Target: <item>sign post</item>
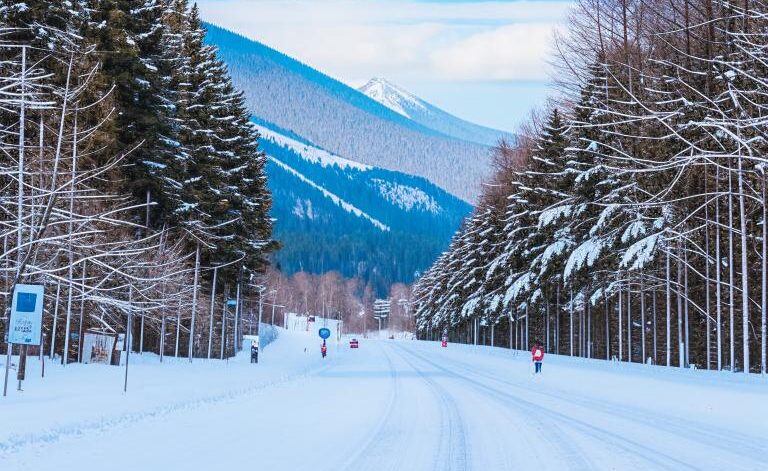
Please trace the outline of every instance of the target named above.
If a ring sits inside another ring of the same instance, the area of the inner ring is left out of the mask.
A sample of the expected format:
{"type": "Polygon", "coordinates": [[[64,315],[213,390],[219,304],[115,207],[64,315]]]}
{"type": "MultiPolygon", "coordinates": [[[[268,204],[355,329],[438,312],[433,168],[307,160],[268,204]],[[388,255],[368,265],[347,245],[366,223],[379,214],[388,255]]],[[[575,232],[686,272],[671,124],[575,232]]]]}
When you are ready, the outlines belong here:
{"type": "Polygon", "coordinates": [[[325,357],[326,341],[331,335],[331,333],[330,329],[324,327],[319,329],[318,334],[323,340],[323,344],[322,345],[321,350],[323,353],[323,357],[325,357]]]}
{"type": "Polygon", "coordinates": [[[7,386],[10,364],[12,356],[12,344],[9,342],[7,342],[7,356],[5,368],[5,374],[4,389],[3,396],[5,397],[7,394],[7,386]]]}
{"type": "Polygon", "coordinates": [[[132,285],[129,285],[129,291],[128,308],[126,328],[126,333],[124,341],[124,348],[126,352],[125,372],[124,383],[124,393],[127,393],[128,376],[129,368],[129,360],[131,349],[132,341],[131,337],[132,331],[132,285]]]}
{"type": "Polygon", "coordinates": [[[8,352],[6,366],[3,397],[7,395],[8,374],[11,360],[11,345],[16,344],[21,345],[20,358],[17,378],[19,382],[19,390],[21,390],[21,381],[25,378],[26,346],[31,345],[42,345],[42,316],[44,296],[44,285],[36,285],[16,284],[14,288],[12,299],[11,312],[8,331],[8,352]]]}

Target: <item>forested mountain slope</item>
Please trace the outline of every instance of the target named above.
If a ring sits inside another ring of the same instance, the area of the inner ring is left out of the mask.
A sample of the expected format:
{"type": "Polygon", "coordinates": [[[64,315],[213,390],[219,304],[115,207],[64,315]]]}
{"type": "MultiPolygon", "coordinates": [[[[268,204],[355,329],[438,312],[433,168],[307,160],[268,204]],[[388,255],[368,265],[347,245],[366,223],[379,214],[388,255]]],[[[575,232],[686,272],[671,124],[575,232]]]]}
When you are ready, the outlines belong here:
{"type": "Polygon", "coordinates": [[[261,148],[268,154],[267,172],[274,202],[272,212],[276,220],[275,235],[283,244],[283,249],[276,254],[276,260],[284,272],[291,273],[302,270],[317,273],[338,269],[346,277],[357,277],[384,293],[392,282],[412,282],[417,272],[425,269],[437,255],[445,249],[452,234],[471,209],[468,204],[421,178],[357,163],[341,158],[307,142],[290,137],[261,125],[261,148]]]}
{"type": "Polygon", "coordinates": [[[250,111],[257,117],[305,138],[321,147],[351,160],[409,174],[421,176],[467,201],[473,201],[479,192],[480,183],[490,172],[489,150],[487,146],[456,138],[418,123],[390,109],[360,92],[267,46],[213,25],[208,25],[207,41],[218,47],[220,57],[226,62],[236,85],[244,91],[250,111]]]}

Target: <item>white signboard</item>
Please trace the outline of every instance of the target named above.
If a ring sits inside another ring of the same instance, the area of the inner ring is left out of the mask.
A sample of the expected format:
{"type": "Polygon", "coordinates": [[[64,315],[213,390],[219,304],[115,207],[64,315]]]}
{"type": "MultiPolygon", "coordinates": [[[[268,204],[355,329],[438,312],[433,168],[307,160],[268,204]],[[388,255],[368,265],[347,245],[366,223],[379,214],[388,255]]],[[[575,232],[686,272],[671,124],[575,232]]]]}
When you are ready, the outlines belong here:
{"type": "Polygon", "coordinates": [[[89,332],[85,332],[83,339],[83,351],[82,355],[83,363],[98,363],[110,365],[113,353],[116,346],[116,335],[89,332]]]}
{"type": "Polygon", "coordinates": [[[41,336],[42,316],[44,297],[44,287],[41,285],[33,285],[17,284],[14,290],[12,302],[8,341],[13,344],[32,345],[41,345],[41,336]]]}

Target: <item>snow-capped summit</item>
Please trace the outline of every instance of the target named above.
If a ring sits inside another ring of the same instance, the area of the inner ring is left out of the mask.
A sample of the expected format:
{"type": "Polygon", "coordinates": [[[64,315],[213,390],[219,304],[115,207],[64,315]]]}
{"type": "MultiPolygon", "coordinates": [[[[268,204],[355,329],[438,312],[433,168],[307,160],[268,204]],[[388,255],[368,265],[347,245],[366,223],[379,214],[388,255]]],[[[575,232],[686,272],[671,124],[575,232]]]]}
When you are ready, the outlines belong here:
{"type": "Polygon", "coordinates": [[[374,78],[358,90],[368,97],[404,117],[422,126],[454,138],[488,146],[495,145],[501,137],[511,140],[515,138],[508,133],[471,123],[442,110],[383,78],[374,78]]]}
{"type": "Polygon", "coordinates": [[[373,78],[369,82],[359,89],[364,94],[405,117],[413,119],[414,110],[421,112],[428,112],[428,105],[416,96],[392,83],[382,78],[373,78]]]}

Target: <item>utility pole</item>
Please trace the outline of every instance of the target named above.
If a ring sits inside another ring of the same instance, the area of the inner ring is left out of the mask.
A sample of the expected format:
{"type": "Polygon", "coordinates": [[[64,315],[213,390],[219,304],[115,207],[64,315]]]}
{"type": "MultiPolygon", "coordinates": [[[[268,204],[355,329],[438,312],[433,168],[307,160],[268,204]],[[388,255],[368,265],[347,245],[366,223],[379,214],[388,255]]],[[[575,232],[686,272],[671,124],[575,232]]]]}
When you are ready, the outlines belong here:
{"type": "Polygon", "coordinates": [[[236,297],[234,319],[234,327],[233,334],[234,338],[233,343],[233,354],[235,354],[239,351],[241,343],[239,340],[240,328],[239,330],[240,314],[240,306],[241,278],[239,275],[236,290],[236,297]]]}
{"type": "Polygon", "coordinates": [[[127,391],[128,378],[129,360],[132,342],[131,343],[132,323],[132,291],[133,293],[132,285],[129,285],[128,315],[127,319],[126,330],[125,342],[126,358],[125,370],[124,387],[124,393],[128,392],[127,391]]]}
{"type": "Polygon", "coordinates": [[[266,287],[262,285],[258,286],[259,292],[259,311],[257,328],[258,338],[258,345],[259,353],[261,353],[262,347],[262,335],[261,329],[263,310],[263,293],[266,289],[266,287]]]}
{"type": "Polygon", "coordinates": [[[81,280],[81,292],[82,298],[80,303],[80,307],[78,332],[78,348],[77,359],[78,363],[82,362],[83,345],[82,345],[84,333],[84,316],[85,294],[86,270],[86,262],[87,261],[83,260],[83,270],[81,280]]]}
{"type": "Polygon", "coordinates": [[[59,299],[61,288],[61,282],[58,280],[57,285],[56,299],[54,305],[53,320],[51,334],[51,343],[50,347],[49,356],[50,360],[53,361],[55,353],[55,344],[57,321],[58,315],[59,299]]]}
{"type": "Polygon", "coordinates": [[[382,319],[385,319],[389,316],[391,308],[391,299],[376,299],[374,302],[374,318],[378,319],[379,325],[379,331],[378,336],[381,337],[382,323],[382,319]]]}
{"type": "Polygon", "coordinates": [[[194,279],[193,296],[191,318],[190,332],[189,336],[188,357],[190,363],[192,362],[193,356],[194,343],[195,325],[197,304],[200,258],[200,245],[198,241],[196,248],[195,270],[194,279]]]}
{"type": "Polygon", "coordinates": [[[223,360],[225,354],[226,332],[226,324],[228,311],[229,295],[229,288],[225,283],[225,300],[223,309],[222,320],[221,336],[220,349],[220,359],[223,360]]]}
{"type": "Polygon", "coordinates": [[[277,299],[276,301],[277,290],[271,290],[269,293],[273,295],[272,304],[272,308],[271,325],[274,326],[275,322],[275,311],[276,305],[277,299]]]}
{"type": "Polygon", "coordinates": [[[209,322],[210,320],[209,329],[208,350],[207,357],[210,361],[212,353],[212,346],[215,308],[216,290],[217,271],[218,267],[214,267],[214,272],[212,286],[212,291],[211,300],[209,322]]]}

